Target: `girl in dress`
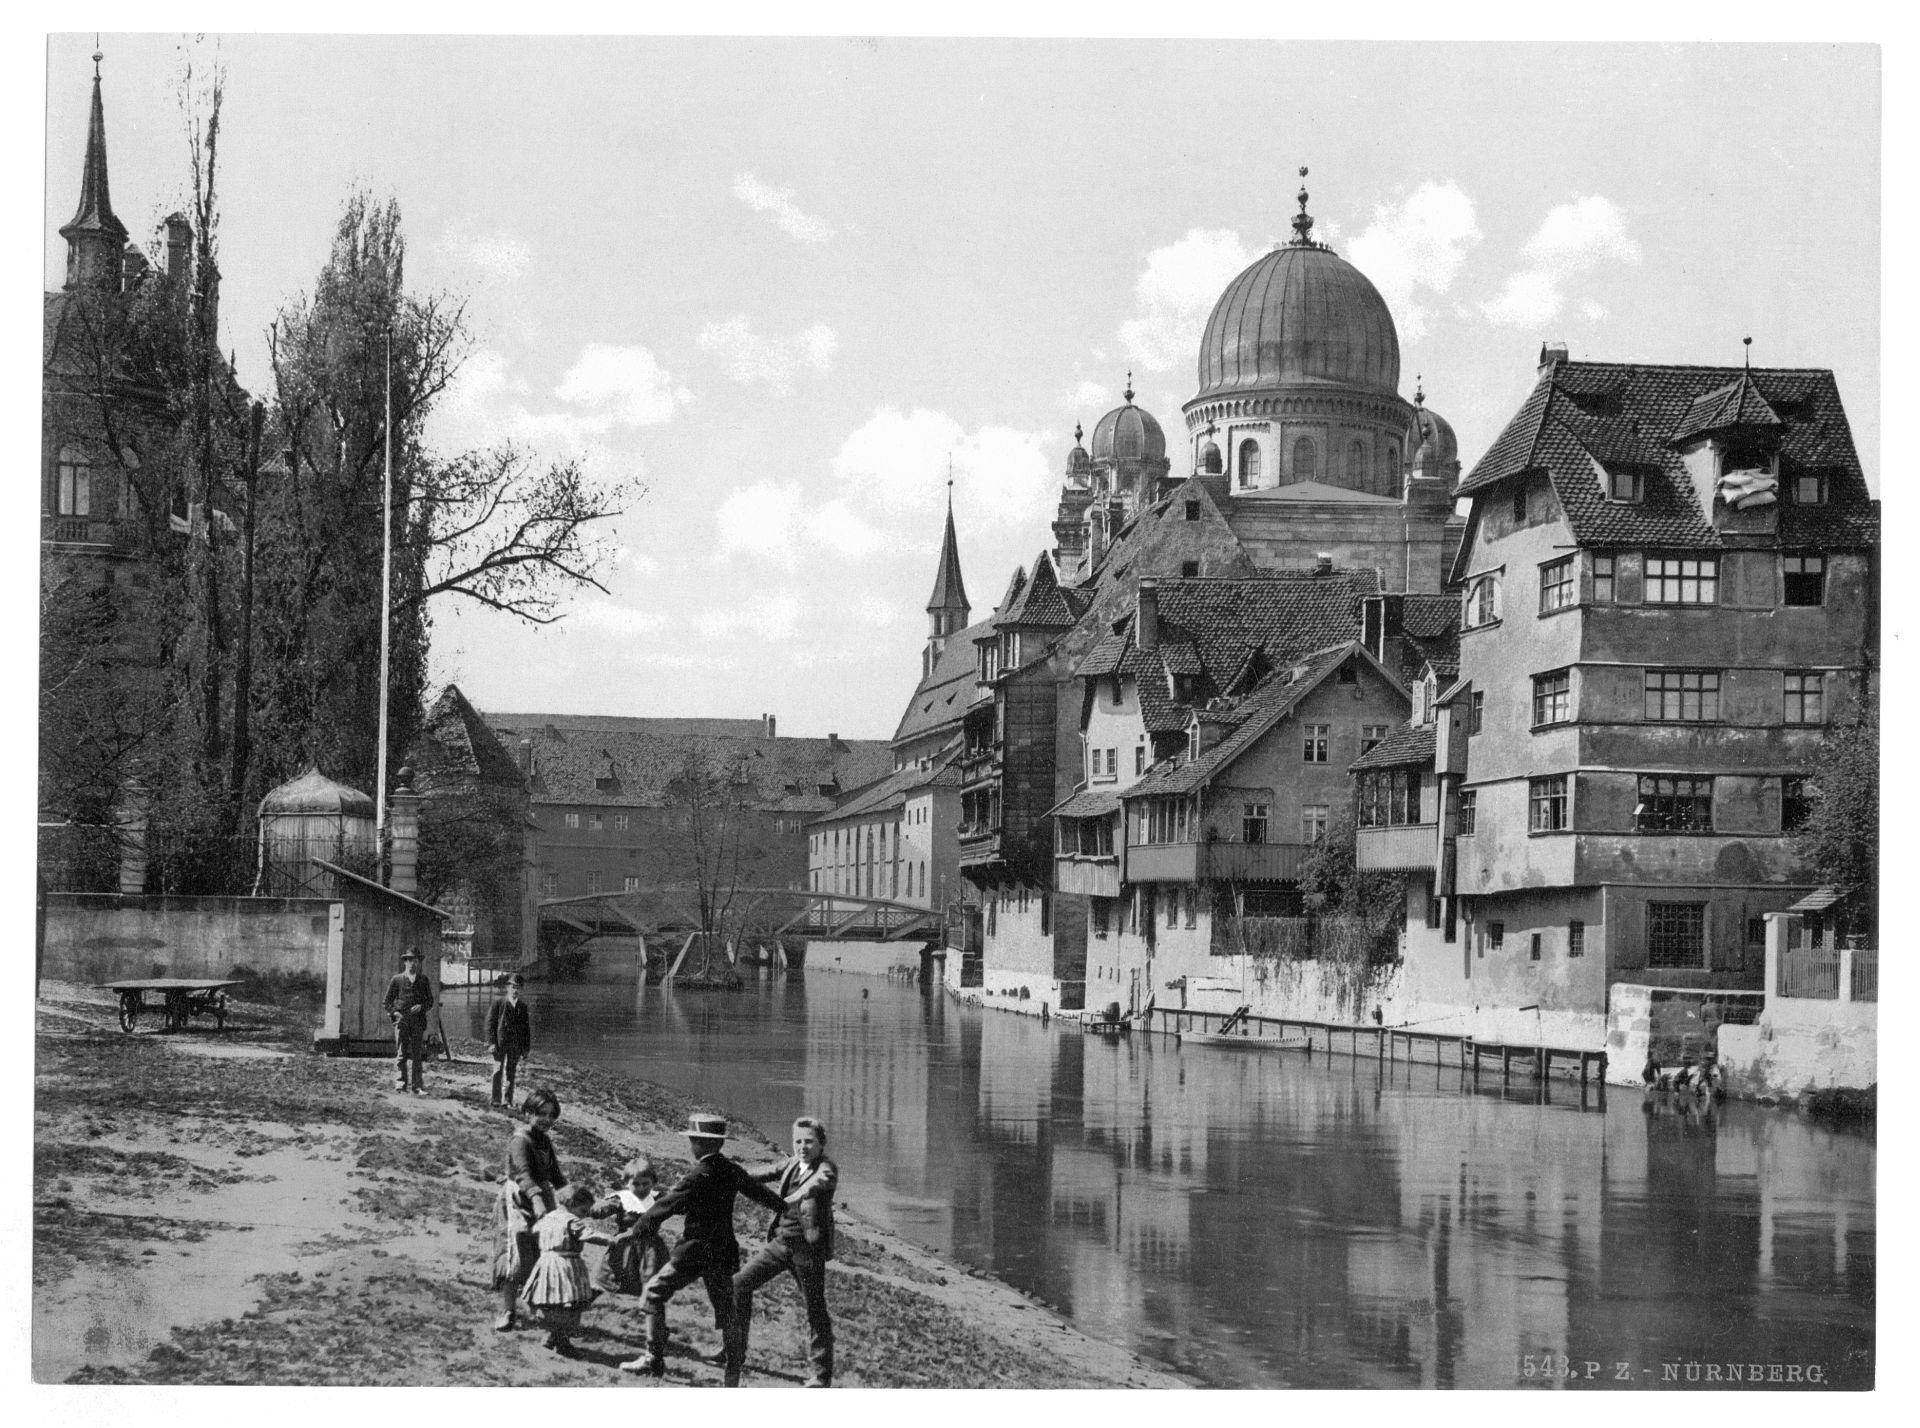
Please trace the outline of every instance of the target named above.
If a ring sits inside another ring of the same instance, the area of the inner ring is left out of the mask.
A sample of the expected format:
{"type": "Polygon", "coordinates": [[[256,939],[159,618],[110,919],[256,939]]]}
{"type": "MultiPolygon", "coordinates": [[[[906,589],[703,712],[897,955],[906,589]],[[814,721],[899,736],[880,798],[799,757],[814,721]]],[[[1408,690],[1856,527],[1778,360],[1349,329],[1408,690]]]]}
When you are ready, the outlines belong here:
{"type": "Polygon", "coordinates": [[[501,1332],[514,1329],[516,1305],[539,1252],[534,1228],[538,1220],[556,1207],[556,1194],[567,1183],[548,1132],[561,1116],[560,1104],[551,1091],[541,1087],[528,1094],[520,1109],[526,1123],[516,1129],[507,1146],[505,1174],[496,1203],[492,1284],[498,1296],[498,1313],[493,1327],[501,1332]]]}
{"type": "Polygon", "coordinates": [[[571,1336],[578,1328],[581,1311],[596,1298],[581,1251],[584,1242],[610,1244],[611,1236],[586,1224],[581,1218],[593,1204],[592,1193],[582,1185],[563,1192],[560,1205],[537,1222],[535,1232],[540,1254],[522,1296],[534,1319],[548,1330],[546,1346],[565,1356],[572,1353],[571,1336]]]}
{"type": "Polygon", "coordinates": [[[639,1227],[639,1217],[652,1207],[657,1197],[657,1174],[650,1160],[643,1156],[630,1161],[623,1170],[624,1187],[593,1205],[588,1214],[594,1218],[614,1218],[617,1228],[606,1255],[591,1277],[593,1286],[598,1292],[637,1295],[666,1260],[666,1246],[658,1233],[639,1227]]]}

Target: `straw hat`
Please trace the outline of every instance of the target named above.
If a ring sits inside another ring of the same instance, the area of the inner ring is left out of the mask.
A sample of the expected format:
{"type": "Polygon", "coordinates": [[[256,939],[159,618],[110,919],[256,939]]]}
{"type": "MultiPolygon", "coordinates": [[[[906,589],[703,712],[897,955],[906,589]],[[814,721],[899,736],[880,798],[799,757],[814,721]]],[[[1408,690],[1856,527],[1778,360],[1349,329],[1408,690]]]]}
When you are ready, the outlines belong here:
{"type": "Polygon", "coordinates": [[[728,1123],[725,1117],[709,1113],[693,1113],[689,1117],[686,1135],[692,1139],[724,1140],[728,1138],[728,1123]]]}

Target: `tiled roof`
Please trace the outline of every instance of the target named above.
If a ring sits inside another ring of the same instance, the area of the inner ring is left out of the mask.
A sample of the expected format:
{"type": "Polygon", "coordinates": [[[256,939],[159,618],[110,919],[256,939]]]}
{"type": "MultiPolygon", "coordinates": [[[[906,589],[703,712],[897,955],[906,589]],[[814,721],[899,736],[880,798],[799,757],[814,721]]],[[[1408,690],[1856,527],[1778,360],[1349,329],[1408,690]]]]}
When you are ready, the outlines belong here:
{"type": "Polygon", "coordinates": [[[1355,770],[1432,763],[1435,751],[1435,726],[1429,723],[1397,729],[1351,764],[1348,768],[1355,770]]]}
{"type": "Polygon", "coordinates": [[[519,763],[455,684],[448,684],[428,714],[421,740],[413,752],[421,772],[427,779],[448,774],[468,775],[487,783],[518,788],[526,781],[519,763]]]}
{"type": "Polygon", "coordinates": [[[846,797],[832,808],[811,821],[816,824],[830,823],[879,811],[902,807],[911,793],[929,786],[958,786],[960,781],[954,766],[957,749],[936,760],[933,768],[910,767],[892,772],[846,797]]]}
{"type": "Polygon", "coordinates": [[[1361,649],[1357,642],[1351,641],[1313,654],[1298,665],[1277,672],[1255,688],[1231,714],[1236,726],[1216,745],[1195,759],[1157,766],[1120,795],[1123,799],[1189,793],[1203,786],[1253,745],[1285,712],[1301,700],[1348,657],[1361,649]]]}
{"type": "Polygon", "coordinates": [[[823,785],[836,790],[860,788],[892,771],[892,754],[886,741],[787,737],[769,738],[758,720],[657,719],[567,715],[487,713],[482,717],[510,750],[530,739],[534,758],[533,803],[661,808],[670,802],[667,790],[693,755],[716,760],[738,759],[751,787],[754,806],[767,810],[823,812],[832,806],[834,794],[819,792],[823,785]]]}
{"type": "Polygon", "coordinates": [[[979,699],[992,697],[977,687],[977,655],[973,640],[992,631],[991,617],[948,636],[930,673],[918,684],[891,739],[894,744],[920,738],[962,718],[969,707],[979,699]]]}
{"type": "Polygon", "coordinates": [[[1696,436],[1737,426],[1781,426],[1781,419],[1755,385],[1750,372],[1744,372],[1736,381],[1699,396],[1690,404],[1670,438],[1677,442],[1696,436]]]}
{"type": "Polygon", "coordinates": [[[1095,817],[1117,811],[1121,806],[1121,793],[1110,789],[1091,790],[1082,788],[1048,811],[1048,816],[1078,818],[1095,817]]]}
{"type": "Polygon", "coordinates": [[[1698,502],[1674,442],[1728,416],[1760,419],[1763,408],[1781,422],[1780,453],[1783,483],[1803,473],[1821,473],[1827,480],[1827,502],[1817,507],[1787,503],[1780,508],[1777,541],[1782,545],[1865,546],[1879,540],[1878,504],[1870,497],[1833,375],[1824,369],[1754,369],[1575,362],[1557,364],[1544,374],[1519,411],[1459,487],[1460,494],[1480,493],[1500,480],[1528,471],[1545,470],[1579,544],[1602,546],[1716,547],[1721,541],[1698,502]],[[1638,466],[1643,474],[1643,499],[1635,504],[1607,501],[1595,463],[1638,466]]]}
{"type": "Polygon", "coordinates": [[[1015,625],[1064,628],[1072,625],[1085,605],[1076,603],[1058,583],[1050,556],[1043,552],[1035,562],[1033,575],[996,616],[994,623],[999,626],[1015,625]]]}

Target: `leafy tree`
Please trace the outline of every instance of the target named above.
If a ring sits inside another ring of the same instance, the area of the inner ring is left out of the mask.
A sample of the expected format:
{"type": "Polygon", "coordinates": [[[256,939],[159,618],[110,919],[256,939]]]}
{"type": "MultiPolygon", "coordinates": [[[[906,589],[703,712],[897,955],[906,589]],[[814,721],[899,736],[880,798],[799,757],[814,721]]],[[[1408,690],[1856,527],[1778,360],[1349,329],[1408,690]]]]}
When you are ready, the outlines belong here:
{"type": "Polygon", "coordinates": [[[1367,966],[1388,965],[1397,959],[1398,936],[1404,921],[1404,893],[1399,880],[1388,874],[1357,870],[1356,822],[1350,809],[1332,821],[1324,837],[1303,857],[1299,885],[1303,896],[1318,918],[1350,918],[1361,939],[1367,966]]]}
{"type": "Polygon", "coordinates": [[[1859,890],[1858,902],[1869,918],[1878,898],[1879,808],[1879,751],[1877,710],[1870,710],[1856,722],[1836,727],[1817,747],[1810,768],[1809,815],[1794,835],[1796,848],[1821,882],[1859,890]]]}

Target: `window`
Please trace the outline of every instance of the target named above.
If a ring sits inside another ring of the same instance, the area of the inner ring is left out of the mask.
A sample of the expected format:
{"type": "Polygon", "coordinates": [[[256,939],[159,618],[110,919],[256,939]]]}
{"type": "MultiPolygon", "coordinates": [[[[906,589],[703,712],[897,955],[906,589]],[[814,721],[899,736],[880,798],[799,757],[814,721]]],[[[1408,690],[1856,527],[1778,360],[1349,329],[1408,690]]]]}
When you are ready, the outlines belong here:
{"type": "Polygon", "coordinates": [[[1049,894],[1043,892],[1039,896],[1040,930],[1043,936],[1051,934],[1051,900],[1049,894]]]}
{"type": "Polygon", "coordinates": [[[1574,605],[1576,592],[1573,558],[1570,556],[1541,566],[1540,609],[1542,614],[1574,605]]]}
{"type": "Polygon", "coordinates": [[[615,814],[613,820],[613,826],[616,831],[628,831],[630,827],[630,814],[615,814]]]}
{"type": "Polygon", "coordinates": [[[1188,799],[1181,797],[1161,797],[1147,800],[1139,812],[1138,842],[1150,844],[1165,844],[1191,841],[1191,828],[1188,799]]]}
{"type": "Polygon", "coordinates": [[[1647,964],[1651,967],[1684,968],[1703,968],[1705,964],[1705,904],[1649,902],[1647,906],[1647,964]]]}
{"type": "Polygon", "coordinates": [[[1477,815],[1477,791],[1464,791],[1459,794],[1457,832],[1461,835],[1472,835],[1475,831],[1477,815]]]}
{"type": "Polygon", "coordinates": [[[1513,493],[1512,500],[1512,519],[1516,525],[1525,524],[1528,514],[1528,495],[1524,486],[1517,486],[1513,493]]]}
{"type": "Polygon", "coordinates": [[[1238,456],[1238,476],[1240,485],[1246,486],[1257,482],[1260,476],[1261,463],[1259,445],[1249,438],[1240,444],[1238,456]]]}
{"type": "Polygon", "coordinates": [[[1644,498],[1644,485],[1641,471],[1637,468],[1627,467],[1607,468],[1606,475],[1606,492],[1609,500],[1624,503],[1640,503],[1644,498]]]}
{"type": "Polygon", "coordinates": [[[542,896],[551,897],[557,895],[558,882],[557,875],[552,872],[543,872],[540,878],[540,891],[542,896]]]}
{"type": "Polygon", "coordinates": [[[1644,675],[1643,717],[1649,721],[1672,722],[1713,722],[1718,720],[1721,676],[1717,671],[1648,669],[1644,675]]]}
{"type": "Polygon", "coordinates": [[[1565,774],[1529,780],[1529,832],[1544,832],[1565,831],[1568,827],[1568,778],[1565,774]]]}
{"type": "Polygon", "coordinates": [[[1357,684],[1357,668],[1351,661],[1342,665],[1337,673],[1337,684],[1345,686],[1351,686],[1357,684]]]}
{"type": "Polygon", "coordinates": [[[1306,805],[1302,807],[1301,820],[1301,834],[1303,843],[1312,844],[1323,841],[1327,835],[1329,816],[1329,805],[1306,805]]]}
{"type": "Polygon", "coordinates": [[[1267,840],[1268,821],[1270,805],[1266,802],[1247,801],[1243,803],[1243,818],[1242,841],[1248,844],[1264,844],[1267,840]]]}
{"type": "Polygon", "coordinates": [[[1824,722],[1823,703],[1823,676],[1817,672],[1788,672],[1783,675],[1783,722],[1790,724],[1816,725],[1824,722]]]}
{"type": "Polygon", "coordinates": [[[1474,579],[1467,587],[1463,612],[1463,625],[1467,628],[1476,628],[1494,623],[1499,617],[1499,577],[1493,573],[1474,579]]]}
{"type": "Polygon", "coordinates": [[[1533,725],[1538,726],[1567,722],[1570,718],[1570,671],[1562,671],[1536,676],[1533,681],[1533,725]]]}
{"type": "Polygon", "coordinates": [[[1615,598],[1615,557],[1609,554],[1592,556],[1592,600],[1596,603],[1612,603],[1615,598]]]}
{"type": "Polygon", "coordinates": [[[1105,768],[1106,776],[1110,778],[1117,777],[1117,748],[1110,747],[1105,750],[1105,768]]]}
{"type": "Polygon", "coordinates": [[[1781,807],[1781,832],[1792,832],[1805,826],[1811,814],[1813,783],[1806,777],[1790,776],[1782,778],[1781,807]]]}
{"type": "Polygon", "coordinates": [[[588,827],[589,831],[603,831],[603,822],[602,815],[596,812],[589,815],[588,820],[588,827]]]}
{"type": "MultiPolygon", "coordinates": [[[[1201,503],[1197,500],[1189,500],[1184,503],[1184,517],[1187,522],[1198,522],[1201,518],[1201,503]]],[[[1217,465],[1215,465],[1209,470],[1217,470],[1217,465]]]]}
{"type": "Polygon", "coordinates": [[[1102,897],[1093,897],[1091,901],[1091,919],[1094,936],[1100,938],[1108,937],[1110,900],[1102,897]]]}
{"type": "Polygon", "coordinates": [[[1363,755],[1384,740],[1388,732],[1388,725],[1361,725],[1361,751],[1363,755]]]}
{"type": "Polygon", "coordinates": [[[574,812],[569,812],[564,815],[564,826],[569,829],[578,829],[581,825],[580,813],[574,812]]]}
{"type": "Polygon", "coordinates": [[[1824,603],[1824,557],[1820,555],[1791,554],[1783,557],[1783,587],[1784,603],[1788,606],[1818,606],[1824,603]]]}
{"type": "Polygon", "coordinates": [[[1295,440],[1292,450],[1292,480],[1296,482],[1312,481],[1317,479],[1317,449],[1310,437],[1300,436],[1295,440]]]}
{"type": "Polygon", "coordinates": [[[1638,778],[1638,803],[1635,810],[1637,831],[1710,831],[1712,826],[1712,799],[1713,781],[1711,777],[1643,775],[1638,778]]]}
{"type": "Polygon", "coordinates": [[[1420,771],[1416,768],[1398,768],[1386,770],[1361,772],[1358,786],[1358,821],[1362,827],[1401,826],[1420,822],[1420,771]]]}
{"type": "Polygon", "coordinates": [[[1793,502],[1799,505],[1820,505],[1826,503],[1826,480],[1821,474],[1804,472],[1795,475],[1789,483],[1789,488],[1793,502]]]}
{"type": "Polygon", "coordinates": [[[1470,736],[1480,733],[1483,726],[1484,692],[1474,692],[1470,696],[1467,731],[1470,736]]]}
{"type": "Polygon", "coordinates": [[[1304,726],[1304,740],[1303,761],[1309,763],[1318,763],[1323,764],[1328,762],[1330,725],[1319,723],[1309,723],[1304,726]]]}
{"type": "Polygon", "coordinates": [[[1708,605],[1717,603],[1717,559],[1712,557],[1649,557],[1646,561],[1645,600],[1651,604],[1691,604],[1708,605]]]}
{"type": "Polygon", "coordinates": [[[623,891],[627,893],[638,893],[641,889],[641,879],[636,876],[623,876],[623,891]]]}
{"type": "Polygon", "coordinates": [[[1197,890],[1191,886],[1183,888],[1182,897],[1184,924],[1190,930],[1196,926],[1197,916],[1197,890]]]}
{"type": "Polygon", "coordinates": [[[1200,575],[1200,562],[1196,560],[1184,560],[1181,565],[1181,578],[1194,578],[1200,575]]]}
{"type": "Polygon", "coordinates": [[[1144,746],[1137,746],[1135,750],[1134,773],[1137,776],[1144,773],[1146,764],[1146,750],[1144,746]]]}
{"type": "Polygon", "coordinates": [[[590,870],[586,876],[586,890],[590,893],[597,893],[602,891],[602,873],[597,870],[590,870]]]}
{"type": "Polygon", "coordinates": [[[1364,444],[1358,440],[1350,442],[1348,457],[1348,466],[1349,478],[1355,489],[1365,489],[1366,475],[1366,452],[1364,444]]]}
{"type": "Polygon", "coordinates": [[[1542,934],[1536,931],[1530,934],[1529,960],[1536,962],[1542,960],[1542,934]]]}
{"type": "Polygon", "coordinates": [[[92,477],[91,466],[85,454],[79,448],[70,446],[59,451],[56,472],[55,515],[86,516],[90,514],[92,477]]]}
{"type": "Polygon", "coordinates": [[[1491,949],[1498,951],[1502,949],[1504,944],[1504,921],[1490,921],[1487,925],[1487,944],[1491,949]]]}
{"type": "Polygon", "coordinates": [[[1765,940],[1766,924],[1764,916],[1746,918],[1746,941],[1749,945],[1764,946],[1765,940]]]}
{"type": "Polygon", "coordinates": [[[1571,920],[1568,925],[1568,957],[1579,957],[1584,955],[1584,944],[1585,926],[1583,920],[1571,920]]]}

